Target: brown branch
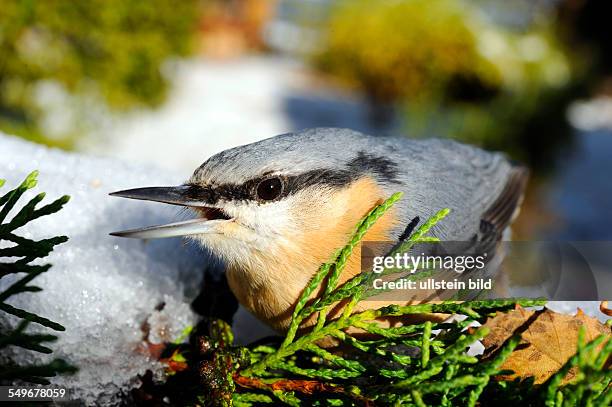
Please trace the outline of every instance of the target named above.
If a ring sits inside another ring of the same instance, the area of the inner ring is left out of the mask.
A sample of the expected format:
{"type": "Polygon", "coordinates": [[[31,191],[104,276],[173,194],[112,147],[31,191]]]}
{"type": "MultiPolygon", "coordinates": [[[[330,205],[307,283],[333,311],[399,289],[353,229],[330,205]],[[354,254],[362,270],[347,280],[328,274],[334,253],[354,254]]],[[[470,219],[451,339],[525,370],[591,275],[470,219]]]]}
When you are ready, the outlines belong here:
{"type": "Polygon", "coordinates": [[[600,311],[606,315],[608,316],[612,316],[612,309],[608,308],[608,301],[602,301],[600,304],[600,311]]]}
{"type": "Polygon", "coordinates": [[[340,386],[325,383],[314,380],[303,380],[279,379],[270,383],[265,382],[259,379],[250,377],[246,377],[236,373],[233,378],[235,383],[240,386],[245,388],[271,391],[296,392],[308,395],[317,395],[321,393],[325,393],[336,394],[351,398],[363,406],[374,406],[373,401],[365,397],[349,392],[340,386]]]}

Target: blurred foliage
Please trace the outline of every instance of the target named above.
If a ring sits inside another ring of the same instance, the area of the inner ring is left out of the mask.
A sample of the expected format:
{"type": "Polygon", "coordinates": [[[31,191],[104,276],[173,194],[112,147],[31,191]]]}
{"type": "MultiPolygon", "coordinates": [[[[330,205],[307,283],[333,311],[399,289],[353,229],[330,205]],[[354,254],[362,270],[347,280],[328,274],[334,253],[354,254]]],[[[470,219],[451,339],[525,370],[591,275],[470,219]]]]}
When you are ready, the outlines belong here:
{"type": "MultiPolygon", "coordinates": [[[[362,91],[370,101],[373,122],[381,124],[390,118],[385,112],[390,104],[399,104],[406,119],[407,133],[413,137],[428,136],[453,137],[491,149],[501,149],[539,169],[548,166],[555,155],[555,145],[561,145],[570,138],[570,131],[564,117],[567,104],[581,91],[582,72],[588,62],[571,56],[561,43],[553,13],[531,11],[523,17],[524,22],[520,27],[503,25],[486,13],[483,4],[491,6],[490,2],[473,2],[442,0],[345,0],[332,9],[329,24],[321,27],[323,32],[320,47],[314,54],[313,59],[316,66],[341,82],[362,91]]],[[[505,14],[503,8],[512,6],[497,4],[498,13],[505,14]]]]}
{"type": "MultiPolygon", "coordinates": [[[[197,29],[200,7],[199,0],[184,0],[177,2],[166,0],[141,1],[97,0],[78,2],[67,0],[39,1],[17,0],[3,0],[0,9],[0,128],[37,141],[52,142],[41,134],[40,123],[43,113],[36,95],[40,84],[49,81],[60,84],[69,94],[87,94],[100,98],[112,108],[123,109],[141,105],[156,105],[165,98],[166,84],[160,68],[169,56],[189,54],[191,47],[191,40],[197,29]]],[[[52,143],[67,146],[71,141],[61,138],[52,143]]]]}
{"type": "Polygon", "coordinates": [[[426,97],[444,87],[449,79],[456,75],[478,76],[493,86],[499,82],[499,75],[490,63],[477,52],[477,44],[460,3],[452,0],[373,1],[369,0],[343,1],[332,13],[325,47],[317,57],[317,62],[323,70],[336,75],[348,83],[358,86],[375,102],[386,102],[401,98],[413,98],[426,97]]]}

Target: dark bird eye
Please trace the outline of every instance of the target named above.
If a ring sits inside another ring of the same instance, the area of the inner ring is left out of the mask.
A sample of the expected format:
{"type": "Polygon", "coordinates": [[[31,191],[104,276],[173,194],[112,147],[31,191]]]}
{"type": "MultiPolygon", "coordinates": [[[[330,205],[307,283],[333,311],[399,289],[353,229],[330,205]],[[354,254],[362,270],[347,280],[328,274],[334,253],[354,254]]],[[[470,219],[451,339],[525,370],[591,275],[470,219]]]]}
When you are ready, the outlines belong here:
{"type": "Polygon", "coordinates": [[[280,178],[276,177],[277,178],[270,178],[262,181],[257,185],[256,192],[257,198],[261,200],[267,201],[271,201],[277,198],[282,194],[283,190],[283,183],[280,178]]]}

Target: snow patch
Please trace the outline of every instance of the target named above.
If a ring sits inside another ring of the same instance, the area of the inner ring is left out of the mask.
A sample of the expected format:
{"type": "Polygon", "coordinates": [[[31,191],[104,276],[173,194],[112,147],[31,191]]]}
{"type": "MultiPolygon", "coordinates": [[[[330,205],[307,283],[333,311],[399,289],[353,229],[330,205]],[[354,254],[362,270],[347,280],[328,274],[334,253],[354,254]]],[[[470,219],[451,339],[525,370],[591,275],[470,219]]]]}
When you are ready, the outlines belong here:
{"type": "MultiPolygon", "coordinates": [[[[176,208],[109,197],[108,192],[139,186],[181,183],[188,175],[179,176],[150,167],[128,165],[115,160],[96,158],[54,150],[0,134],[0,177],[8,181],[0,191],[0,195],[15,187],[34,169],[40,170],[39,185],[22,198],[21,206],[37,193],[47,191],[46,203],[65,194],[71,195],[71,201],[58,213],[40,218],[17,230],[20,235],[36,240],[65,234],[71,239],[57,248],[44,262],[54,264],[51,269],[34,280],[34,284],[44,288],[43,292],[19,294],[8,301],[11,305],[31,311],[64,325],[67,331],[54,333],[45,328],[40,331],[57,334],[60,340],[50,346],[55,350],[51,356],[12,348],[12,356],[23,362],[44,362],[56,357],[65,359],[80,369],[76,376],[62,376],[50,379],[54,384],[66,386],[87,404],[103,401],[112,404],[118,402],[118,392],[129,390],[138,375],[152,368],[159,373],[162,367],[150,359],[143,342],[146,322],[149,326],[149,341],[158,342],[175,339],[185,327],[195,322],[195,316],[188,306],[199,290],[206,260],[197,248],[187,245],[179,239],[166,239],[155,241],[128,240],[109,236],[110,231],[171,221],[178,216],[176,208]]],[[[15,280],[10,276],[1,280],[0,288],[5,288],[15,280]]],[[[38,325],[32,323],[29,328],[32,332],[38,325]]]]}

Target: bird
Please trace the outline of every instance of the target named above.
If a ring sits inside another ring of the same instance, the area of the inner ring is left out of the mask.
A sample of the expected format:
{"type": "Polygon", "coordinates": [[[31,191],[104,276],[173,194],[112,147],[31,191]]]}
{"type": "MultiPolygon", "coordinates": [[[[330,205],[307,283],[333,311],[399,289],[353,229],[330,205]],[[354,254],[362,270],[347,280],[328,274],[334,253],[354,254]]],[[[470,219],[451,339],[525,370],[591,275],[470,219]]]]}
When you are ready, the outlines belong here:
{"type": "MultiPolygon", "coordinates": [[[[146,239],[185,236],[192,238],[223,263],[229,287],[240,303],[261,320],[280,332],[287,329],[298,298],[316,271],[347,243],[355,226],[368,212],[394,193],[403,192],[403,198],[381,217],[364,237],[363,241],[396,241],[416,219],[427,219],[443,208],[451,209],[449,215],[433,227],[429,234],[444,241],[500,241],[519,211],[528,177],[528,170],[498,152],[490,152],[446,138],[378,137],[343,128],[313,128],[276,136],[220,152],[206,159],[183,185],[138,188],[114,192],[112,196],[177,205],[191,209],[195,217],[190,220],[111,233],[115,236],[146,239]]],[[[359,256],[351,256],[340,280],[345,281],[362,271],[359,256]]]]}

